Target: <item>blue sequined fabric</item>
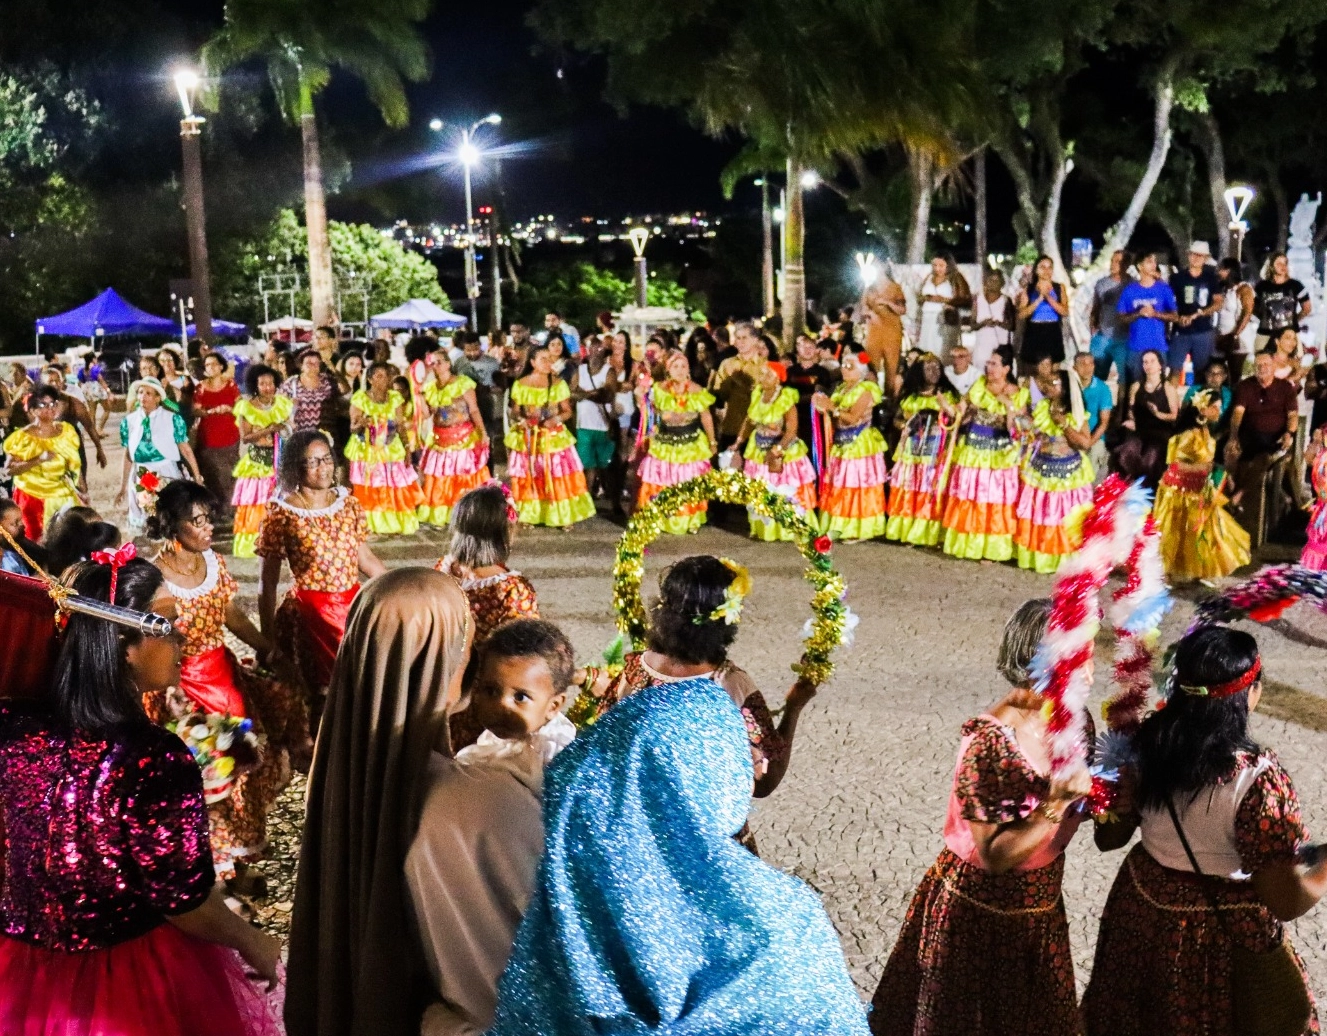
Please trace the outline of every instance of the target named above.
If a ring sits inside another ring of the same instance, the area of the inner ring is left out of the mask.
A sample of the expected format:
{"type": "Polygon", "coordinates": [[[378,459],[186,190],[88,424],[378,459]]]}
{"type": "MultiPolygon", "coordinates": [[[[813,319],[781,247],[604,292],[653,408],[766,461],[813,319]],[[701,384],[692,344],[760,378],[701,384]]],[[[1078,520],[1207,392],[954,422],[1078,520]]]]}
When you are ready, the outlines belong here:
{"type": "Polygon", "coordinates": [[[747,816],[753,773],[745,722],[728,694],[708,679],[647,687],[622,701],[558,756],[546,774],[544,809],[546,848],[536,887],[501,984],[493,1036],[587,1036],[591,1034],[664,1033],[674,1036],[866,1036],[865,1011],[848,977],[837,935],[811,889],[759,860],[732,839],[747,816]]]}
{"type": "Polygon", "coordinates": [[[179,738],[145,721],[102,736],[63,731],[46,710],[37,704],[0,701],[0,830],[3,834],[0,933],[47,949],[76,952],[103,949],[137,938],[164,922],[167,916],[200,907],[215,882],[200,769],[179,738]]]}

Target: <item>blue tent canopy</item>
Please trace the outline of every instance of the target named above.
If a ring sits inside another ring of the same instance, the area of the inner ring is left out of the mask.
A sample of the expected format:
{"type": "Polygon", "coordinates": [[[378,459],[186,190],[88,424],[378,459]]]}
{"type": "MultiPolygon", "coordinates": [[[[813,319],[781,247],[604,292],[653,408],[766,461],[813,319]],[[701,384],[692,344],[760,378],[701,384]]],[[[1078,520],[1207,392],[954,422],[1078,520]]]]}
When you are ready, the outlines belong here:
{"type": "Polygon", "coordinates": [[[70,311],[36,320],[35,327],[37,335],[47,334],[89,338],[119,335],[172,335],[177,329],[171,320],[154,316],[130,304],[112,288],[108,288],[94,299],[70,311]]]}
{"type": "MultiPolygon", "coordinates": [[[[215,336],[225,338],[248,337],[249,332],[248,325],[224,320],[214,317],[212,321],[212,331],[215,336]]],[[[197,324],[191,323],[186,326],[186,334],[190,339],[197,337],[197,324]]]]}
{"type": "Polygon", "coordinates": [[[421,299],[413,299],[387,312],[371,316],[369,323],[376,328],[424,328],[457,329],[465,327],[467,321],[464,317],[445,311],[431,300],[421,299]]]}

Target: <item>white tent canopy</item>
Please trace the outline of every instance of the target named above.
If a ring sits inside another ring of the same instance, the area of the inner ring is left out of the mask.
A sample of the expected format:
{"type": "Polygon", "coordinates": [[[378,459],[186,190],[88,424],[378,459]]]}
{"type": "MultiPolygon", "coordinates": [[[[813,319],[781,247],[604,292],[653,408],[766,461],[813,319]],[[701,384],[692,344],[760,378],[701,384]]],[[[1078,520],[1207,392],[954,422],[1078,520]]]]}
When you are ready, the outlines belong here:
{"type": "Polygon", "coordinates": [[[412,299],[387,312],[372,316],[369,322],[373,327],[397,329],[402,328],[431,328],[454,329],[463,328],[467,322],[466,318],[446,311],[429,299],[412,299]]]}
{"type": "Polygon", "coordinates": [[[264,334],[280,331],[311,331],[315,326],[312,320],[296,317],[292,315],[287,315],[269,321],[261,325],[259,330],[264,334]]]}

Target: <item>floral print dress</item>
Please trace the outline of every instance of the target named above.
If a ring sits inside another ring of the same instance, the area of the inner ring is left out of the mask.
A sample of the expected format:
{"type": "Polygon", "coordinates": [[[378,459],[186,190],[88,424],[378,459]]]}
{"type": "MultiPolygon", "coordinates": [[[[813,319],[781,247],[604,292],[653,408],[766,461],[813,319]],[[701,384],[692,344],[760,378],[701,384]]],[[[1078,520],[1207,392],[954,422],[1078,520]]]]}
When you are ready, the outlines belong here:
{"type": "Polygon", "coordinates": [[[1080,1030],[1067,919],[1061,895],[1065,847],[1078,826],[1078,817],[1071,814],[1023,866],[997,876],[976,863],[968,824],[1008,824],[1028,817],[1049,793],[1049,779],[1031,766],[1011,729],[986,715],[965,723],[945,829],[946,846],[918,887],[871,1004],[870,1027],[875,1036],[1076,1036],[1080,1030]]]}

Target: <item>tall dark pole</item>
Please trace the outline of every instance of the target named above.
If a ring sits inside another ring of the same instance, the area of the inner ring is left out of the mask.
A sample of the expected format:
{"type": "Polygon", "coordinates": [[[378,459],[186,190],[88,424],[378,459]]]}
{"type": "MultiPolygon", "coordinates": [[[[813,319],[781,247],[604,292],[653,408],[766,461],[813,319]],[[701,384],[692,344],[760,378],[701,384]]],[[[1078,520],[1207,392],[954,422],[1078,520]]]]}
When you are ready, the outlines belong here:
{"type": "Polygon", "coordinates": [[[196,333],[201,340],[209,344],[213,342],[209,265],[205,228],[205,218],[200,139],[201,118],[191,115],[181,120],[180,128],[183,159],[183,185],[190,260],[190,274],[193,285],[193,304],[196,333]]]}
{"type": "Polygon", "coordinates": [[[986,151],[984,147],[977,151],[974,161],[975,199],[974,228],[976,261],[983,278],[987,267],[988,242],[987,237],[987,184],[986,151]]]}
{"type": "Polygon", "coordinates": [[[760,178],[761,196],[762,254],[762,292],[763,314],[766,318],[775,313],[775,284],[772,233],[772,214],[769,201],[769,186],[767,177],[760,178]]]}

